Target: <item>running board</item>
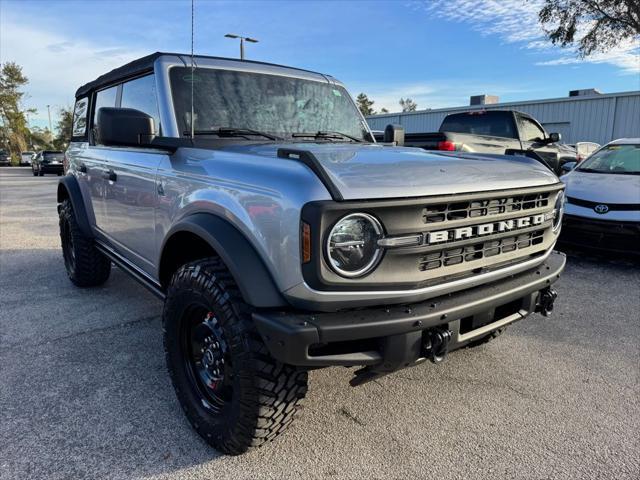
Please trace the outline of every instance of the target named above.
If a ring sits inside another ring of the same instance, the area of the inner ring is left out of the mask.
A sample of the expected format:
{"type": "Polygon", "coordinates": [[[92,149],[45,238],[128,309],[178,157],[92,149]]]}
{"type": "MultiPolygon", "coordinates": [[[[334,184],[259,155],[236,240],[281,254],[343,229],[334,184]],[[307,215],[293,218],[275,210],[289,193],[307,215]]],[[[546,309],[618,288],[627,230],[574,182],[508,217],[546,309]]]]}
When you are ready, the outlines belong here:
{"type": "Polygon", "coordinates": [[[96,248],[107,257],[122,270],[160,299],[164,301],[165,295],[159,284],[153,280],[128,261],[103,244],[96,240],[96,248]]]}

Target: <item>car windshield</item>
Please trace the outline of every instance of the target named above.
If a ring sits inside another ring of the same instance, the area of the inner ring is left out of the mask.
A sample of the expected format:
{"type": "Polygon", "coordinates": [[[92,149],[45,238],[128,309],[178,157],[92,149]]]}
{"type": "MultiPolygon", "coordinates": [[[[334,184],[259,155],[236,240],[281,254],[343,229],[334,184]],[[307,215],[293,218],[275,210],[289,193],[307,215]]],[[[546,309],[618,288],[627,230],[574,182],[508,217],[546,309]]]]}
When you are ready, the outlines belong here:
{"type": "MultiPolygon", "coordinates": [[[[284,76],[247,72],[201,68],[194,71],[193,91],[195,124],[193,129],[200,134],[247,136],[268,139],[265,134],[281,138],[320,141],[368,141],[367,129],[353,102],[343,87],[327,83],[284,76]]],[[[173,99],[178,127],[183,134],[188,135],[191,129],[191,72],[190,68],[174,67],[170,72],[173,99]]]]}
{"type": "Polygon", "coordinates": [[[48,160],[62,160],[63,158],[63,153],[61,152],[44,152],[44,157],[48,160]]]}
{"type": "Polygon", "coordinates": [[[606,146],[591,156],[580,165],[577,170],[586,172],[612,174],[640,174],[640,145],[636,144],[616,144],[606,146]]]}

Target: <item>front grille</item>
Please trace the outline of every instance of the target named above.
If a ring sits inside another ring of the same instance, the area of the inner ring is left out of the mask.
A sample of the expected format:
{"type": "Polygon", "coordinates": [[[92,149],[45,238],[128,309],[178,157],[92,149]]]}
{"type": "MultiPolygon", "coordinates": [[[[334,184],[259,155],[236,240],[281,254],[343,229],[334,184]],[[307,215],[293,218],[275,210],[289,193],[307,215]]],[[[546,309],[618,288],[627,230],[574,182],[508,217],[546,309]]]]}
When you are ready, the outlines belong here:
{"type": "Polygon", "coordinates": [[[608,211],[640,211],[640,204],[636,203],[619,204],[602,202],[596,202],[585,200],[580,199],[573,197],[567,197],[567,201],[568,203],[580,206],[587,208],[593,209],[597,206],[605,204],[608,208],[608,211]]]}
{"type": "Polygon", "coordinates": [[[543,243],[544,239],[544,229],[529,232],[498,239],[475,243],[470,245],[447,249],[422,255],[419,257],[418,267],[420,271],[427,271],[474,261],[507,253],[522,249],[543,243]]]}
{"type": "Polygon", "coordinates": [[[449,221],[480,218],[503,214],[515,213],[532,209],[547,207],[549,203],[550,192],[542,192],[540,193],[506,196],[498,198],[475,200],[460,202],[444,203],[429,205],[423,208],[422,215],[423,222],[427,224],[449,221]]]}

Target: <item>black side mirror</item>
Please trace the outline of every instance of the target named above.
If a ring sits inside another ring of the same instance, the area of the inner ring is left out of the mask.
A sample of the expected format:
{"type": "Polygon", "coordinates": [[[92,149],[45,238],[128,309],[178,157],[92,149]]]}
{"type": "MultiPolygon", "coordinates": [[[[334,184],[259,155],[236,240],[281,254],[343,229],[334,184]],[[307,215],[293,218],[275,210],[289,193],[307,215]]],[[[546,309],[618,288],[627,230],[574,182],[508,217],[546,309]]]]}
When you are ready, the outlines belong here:
{"type": "Polygon", "coordinates": [[[138,110],[127,108],[121,108],[101,107],[98,112],[98,125],[96,142],[103,145],[118,146],[141,146],[149,143],[153,140],[155,129],[154,121],[152,117],[145,113],[138,110]]]}
{"type": "Polygon", "coordinates": [[[405,132],[403,126],[390,124],[386,126],[384,133],[384,143],[392,143],[396,145],[400,146],[404,145],[405,137],[405,132]]]}
{"type": "Polygon", "coordinates": [[[548,139],[549,143],[555,143],[560,142],[561,138],[561,134],[560,133],[552,132],[554,133],[550,133],[548,139]]]}
{"type": "Polygon", "coordinates": [[[561,173],[564,174],[568,173],[574,169],[576,167],[577,163],[572,161],[571,162],[567,162],[561,165],[561,173]]]}

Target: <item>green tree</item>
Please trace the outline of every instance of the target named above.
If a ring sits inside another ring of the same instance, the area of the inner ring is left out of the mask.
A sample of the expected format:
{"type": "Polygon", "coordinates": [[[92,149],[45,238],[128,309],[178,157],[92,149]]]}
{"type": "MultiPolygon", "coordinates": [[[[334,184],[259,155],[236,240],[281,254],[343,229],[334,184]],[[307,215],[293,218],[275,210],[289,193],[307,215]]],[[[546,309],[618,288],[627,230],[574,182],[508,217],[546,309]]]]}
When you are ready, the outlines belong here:
{"type": "Polygon", "coordinates": [[[564,47],[576,44],[578,55],[583,58],[595,52],[605,52],[625,40],[637,38],[640,36],[640,0],[545,0],[545,4],[539,13],[539,20],[547,36],[554,45],[558,44],[564,47]]]}
{"type": "Polygon", "coordinates": [[[38,127],[32,127],[29,132],[29,136],[28,140],[29,148],[36,151],[41,150],[53,150],[54,146],[51,141],[52,136],[47,127],[43,129],[38,127]]]}
{"type": "Polygon", "coordinates": [[[411,112],[416,111],[417,107],[417,103],[412,100],[412,99],[408,98],[404,99],[402,97],[399,101],[399,103],[401,107],[403,112],[411,112]]]}
{"type": "Polygon", "coordinates": [[[375,110],[373,109],[374,101],[369,99],[365,93],[361,93],[357,96],[356,101],[357,105],[363,116],[369,116],[375,114],[375,110]]]}
{"type": "Polygon", "coordinates": [[[73,115],[73,110],[69,107],[64,107],[59,110],[59,119],[56,125],[57,134],[53,142],[54,148],[58,150],[65,150],[70,142],[72,133],[73,115]]]}
{"type": "Polygon", "coordinates": [[[22,102],[24,95],[22,89],[28,82],[28,78],[24,75],[20,66],[13,62],[6,62],[0,68],[0,137],[14,159],[19,158],[19,153],[27,149],[27,139],[29,134],[27,125],[26,116],[27,112],[22,110],[22,102]]]}
{"type": "Polygon", "coordinates": [[[389,113],[388,109],[387,109],[383,107],[384,108],[381,108],[380,112],[381,114],[388,113],[389,113]]]}

